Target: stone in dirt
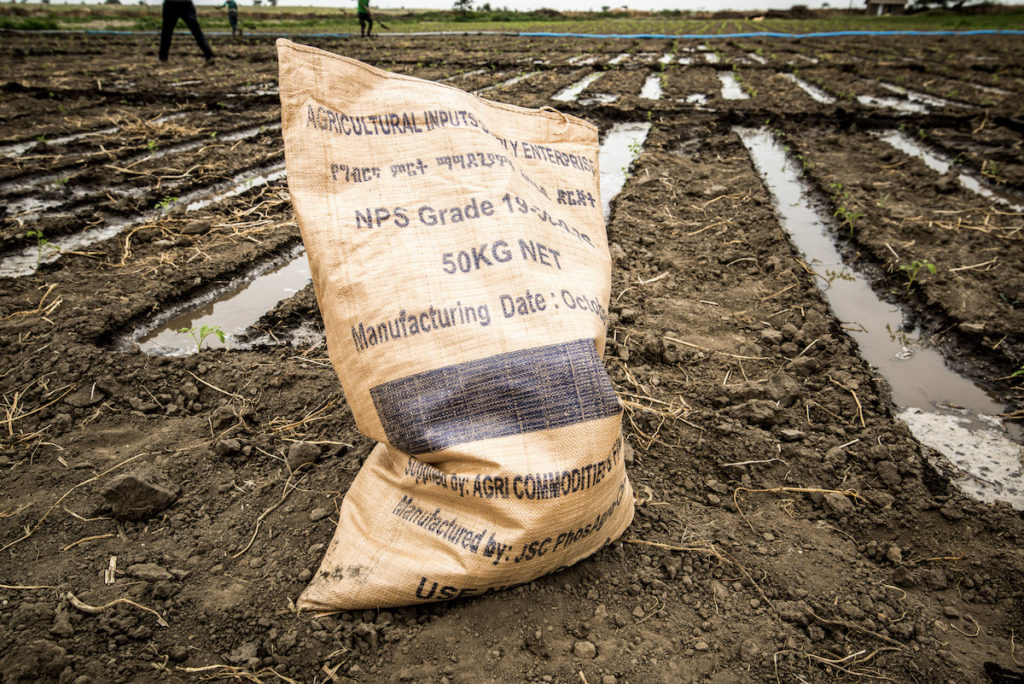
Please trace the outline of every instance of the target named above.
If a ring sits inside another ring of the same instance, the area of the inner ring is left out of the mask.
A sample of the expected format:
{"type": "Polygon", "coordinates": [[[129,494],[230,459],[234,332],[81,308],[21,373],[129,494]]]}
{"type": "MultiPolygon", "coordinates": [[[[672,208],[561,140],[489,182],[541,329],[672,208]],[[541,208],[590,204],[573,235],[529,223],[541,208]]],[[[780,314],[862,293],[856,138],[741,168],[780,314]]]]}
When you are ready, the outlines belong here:
{"type": "Polygon", "coordinates": [[[785,369],[796,375],[804,377],[811,376],[819,370],[820,364],[816,359],[809,357],[798,357],[787,364],[785,369]]]}
{"type": "Polygon", "coordinates": [[[329,508],[323,507],[317,507],[310,511],[309,516],[311,522],[317,522],[328,517],[331,512],[329,508]]]}
{"type": "Polygon", "coordinates": [[[902,478],[895,464],[889,461],[881,461],[876,466],[876,471],[881,479],[890,487],[902,484],[902,478]]]}
{"type": "Polygon", "coordinates": [[[839,516],[843,516],[848,515],[854,512],[854,506],[846,495],[836,492],[829,492],[824,495],[825,503],[829,510],[839,516]]]}
{"type": "Polygon", "coordinates": [[[242,448],[241,442],[236,439],[231,438],[219,440],[215,445],[214,450],[215,454],[221,457],[231,456],[239,453],[242,448]]]}
{"type": "Polygon", "coordinates": [[[106,395],[100,388],[92,384],[84,384],[64,399],[65,403],[76,408],[84,408],[98,404],[102,402],[106,395]]]}
{"type": "Polygon", "coordinates": [[[182,229],[181,233],[188,235],[201,235],[209,232],[212,228],[212,223],[208,220],[195,220],[190,222],[182,229]]]}
{"type": "Polygon", "coordinates": [[[155,467],[147,464],[137,467],[133,470],[110,481],[102,491],[103,496],[111,506],[115,517],[124,520],[145,520],[167,508],[177,500],[178,488],[167,477],[164,473],[155,467]]]}
{"type": "Polygon", "coordinates": [[[306,442],[295,442],[289,449],[287,457],[287,463],[290,470],[294,470],[307,463],[315,463],[320,455],[321,451],[318,445],[306,442]]]}
{"type": "Polygon", "coordinates": [[[806,602],[802,601],[782,601],[776,603],[776,609],[780,617],[784,620],[802,626],[809,624],[812,618],[812,610],[806,602]]]}
{"type": "Polygon", "coordinates": [[[782,441],[791,442],[801,440],[806,436],[805,433],[797,429],[787,428],[779,431],[779,436],[782,441]]]}
{"type": "Polygon", "coordinates": [[[776,417],[775,413],[774,402],[763,400],[752,400],[738,406],[731,407],[727,413],[732,417],[757,426],[766,427],[770,427],[775,423],[776,417]]]}
{"type": "Polygon", "coordinates": [[[741,642],[739,652],[740,659],[745,662],[753,662],[760,656],[760,646],[756,639],[749,638],[741,642]]]}
{"type": "Polygon", "coordinates": [[[593,659],[596,655],[597,652],[596,647],[591,641],[577,641],[573,647],[573,652],[576,657],[583,659],[593,659]]]}
{"type": "Polygon", "coordinates": [[[142,563],[133,565],[128,568],[128,574],[142,580],[155,582],[175,579],[173,575],[161,566],[151,563],[142,563]]]}

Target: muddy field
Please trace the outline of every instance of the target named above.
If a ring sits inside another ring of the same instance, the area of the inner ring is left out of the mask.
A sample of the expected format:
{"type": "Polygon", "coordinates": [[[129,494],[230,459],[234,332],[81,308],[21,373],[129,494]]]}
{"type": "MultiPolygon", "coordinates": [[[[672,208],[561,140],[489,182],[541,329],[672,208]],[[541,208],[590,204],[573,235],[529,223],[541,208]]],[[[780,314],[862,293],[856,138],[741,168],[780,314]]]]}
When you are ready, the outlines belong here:
{"type": "Polygon", "coordinates": [[[1024,277],[1024,43],[1011,37],[678,41],[610,41],[474,36],[320,40],[314,44],[376,65],[529,107],[556,106],[609,130],[626,122],[652,125],[607,223],[615,265],[606,364],[623,404],[638,515],[622,540],[569,570],[499,594],[437,605],[316,617],[295,612],[294,601],[320,563],[347,487],[373,445],[357,433],[323,346],[313,289],[302,281],[267,295],[223,350],[214,336],[176,356],[141,350],[154,327],[287,260],[304,256],[283,176],[273,41],[216,39],[217,62],[205,67],[189,37],[178,36],[168,65],[158,64],[152,37],[6,34],[0,52],[0,394],[0,681],[432,681],[436,682],[847,681],[948,682],[1019,681],[1024,667],[1024,518],[1011,505],[1024,463],[1016,445],[1017,481],[969,473],[921,442],[900,419],[899,387],[863,360],[856,332],[880,322],[835,314],[824,293],[848,272],[821,271],[793,245],[742,135],[753,130],[783,150],[844,257],[910,322],[888,333],[899,339],[919,324],[927,341],[903,339],[905,356],[938,347],[956,369],[1000,402],[1004,431],[1024,414],[1024,277]],[[593,72],[601,74],[574,99],[551,99],[593,72]],[[943,172],[907,150],[912,144],[953,164],[943,172]],[[988,492],[986,503],[964,495],[976,485],[988,492]],[[653,75],[661,92],[640,94],[653,75]]]}

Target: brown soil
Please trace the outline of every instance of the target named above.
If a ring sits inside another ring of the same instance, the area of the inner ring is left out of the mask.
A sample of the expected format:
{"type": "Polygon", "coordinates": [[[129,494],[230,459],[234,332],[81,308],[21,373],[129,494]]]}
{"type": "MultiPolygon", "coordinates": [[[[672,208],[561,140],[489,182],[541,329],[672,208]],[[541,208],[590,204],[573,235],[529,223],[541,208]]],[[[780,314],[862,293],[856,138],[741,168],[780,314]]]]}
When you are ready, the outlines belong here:
{"type": "MultiPolygon", "coordinates": [[[[1022,384],[1010,375],[1024,363],[1022,220],[886,146],[868,132],[902,127],[1012,193],[1024,190],[1020,161],[1024,50],[1017,39],[745,41],[714,43],[722,63],[663,67],[658,57],[696,42],[384,36],[373,41],[323,40],[318,45],[388,68],[474,90],[535,69],[541,74],[485,96],[535,107],[597,67],[607,72],[591,90],[621,95],[614,105],[560,107],[600,125],[650,119],[654,128],[608,223],[615,266],[606,364],[624,404],[638,517],[621,541],[568,570],[498,594],[443,604],[317,617],[296,613],[293,603],[324,555],[344,493],[372,445],[357,432],[323,347],[275,346],[168,358],[117,349],[120,337],[167,307],[224,283],[300,240],[285,187],[273,183],[187,214],[179,206],[0,287],[0,431],[0,682],[194,681],[215,678],[255,681],[858,681],[1018,682],[1022,668],[1024,518],[1009,507],[966,500],[894,414],[886,383],[861,360],[776,218],[772,203],[732,126],[773,126],[808,163],[805,176],[830,215],[842,206],[863,214],[854,230],[835,221],[843,248],[927,326],[966,370],[1021,414],[1022,384]],[[891,95],[878,82],[903,83],[965,104],[910,116],[860,106],[855,94],[891,95]],[[156,469],[148,511],[126,511],[105,489],[144,463],[156,469]],[[734,65],[753,98],[724,101],[715,72],[734,65]],[[916,258],[938,265],[905,297],[898,265],[916,258]],[[777,74],[794,70],[840,100],[823,106],[777,74]],[[664,71],[665,98],[640,101],[637,91],[650,71],[664,71]],[[602,56],[597,65],[576,67],[566,60],[591,51],[602,56]],[[691,93],[714,95],[703,108],[676,101],[691,93]],[[613,67],[606,60],[629,51],[644,54],[613,67]],[[990,97],[972,83],[1006,91],[990,97]]],[[[274,122],[276,63],[270,40],[216,41],[218,62],[206,69],[187,36],[177,36],[169,65],[158,65],[151,37],[7,35],[0,51],[0,146],[120,126],[120,130],[0,159],[0,204],[31,195],[63,203],[40,219],[0,213],[1,256],[34,243],[27,230],[54,236],[154,208],[164,198],[229,179],[283,156],[277,129],[223,144],[224,134],[274,122]],[[68,179],[61,187],[21,187],[55,171],[68,179]],[[189,142],[198,147],[154,159],[147,153],[189,142]]],[[[275,307],[254,327],[277,336],[320,321],[310,288],[275,307]]]]}

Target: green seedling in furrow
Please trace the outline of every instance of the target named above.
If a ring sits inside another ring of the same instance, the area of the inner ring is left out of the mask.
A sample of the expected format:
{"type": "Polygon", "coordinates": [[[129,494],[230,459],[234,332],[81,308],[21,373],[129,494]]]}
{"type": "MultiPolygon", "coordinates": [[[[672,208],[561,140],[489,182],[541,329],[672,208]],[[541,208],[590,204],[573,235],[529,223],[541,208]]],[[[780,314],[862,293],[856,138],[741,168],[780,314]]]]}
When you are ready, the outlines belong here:
{"type": "Polygon", "coordinates": [[[172,196],[166,196],[156,204],[156,208],[166,212],[178,199],[178,197],[172,196]]]}
{"type": "Polygon", "coordinates": [[[149,140],[148,140],[146,145],[146,149],[150,151],[155,151],[157,148],[157,141],[152,139],[151,139],[149,140]]]}
{"type": "Polygon", "coordinates": [[[985,176],[999,183],[1004,182],[999,167],[998,162],[990,160],[986,160],[982,162],[981,173],[985,176]]]}
{"type": "Polygon", "coordinates": [[[906,290],[906,294],[910,294],[913,284],[920,272],[924,269],[933,274],[936,274],[936,266],[927,260],[915,260],[909,264],[901,264],[898,270],[903,271],[907,281],[905,285],[906,290]]]}
{"type": "Polygon", "coordinates": [[[834,214],[835,217],[839,217],[841,219],[841,223],[847,225],[850,230],[850,236],[852,239],[857,221],[865,216],[863,213],[848,208],[844,206],[840,206],[834,214]]]}
{"type": "Polygon", "coordinates": [[[1022,366],[1016,371],[1010,374],[1009,378],[1021,377],[1019,376],[1024,376],[1024,364],[1022,364],[1022,366]]]}
{"type": "Polygon", "coordinates": [[[800,153],[796,153],[796,158],[801,164],[801,176],[805,175],[807,171],[815,166],[813,162],[808,161],[805,155],[800,153]]]}
{"type": "Polygon", "coordinates": [[[849,194],[845,191],[842,182],[832,182],[829,186],[832,201],[837,204],[844,200],[849,198],[849,194]]]}
{"type": "Polygon", "coordinates": [[[220,326],[215,325],[211,326],[207,325],[201,325],[198,329],[195,327],[181,328],[177,331],[182,334],[187,334],[191,336],[197,347],[197,353],[201,351],[203,344],[210,335],[216,336],[222,344],[225,342],[226,336],[220,326]]]}
{"type": "Polygon", "coordinates": [[[60,247],[51,243],[46,239],[42,230],[31,230],[26,232],[26,237],[32,238],[36,238],[37,254],[37,258],[36,267],[38,268],[41,263],[44,252],[47,250],[59,251],[60,247]]]}

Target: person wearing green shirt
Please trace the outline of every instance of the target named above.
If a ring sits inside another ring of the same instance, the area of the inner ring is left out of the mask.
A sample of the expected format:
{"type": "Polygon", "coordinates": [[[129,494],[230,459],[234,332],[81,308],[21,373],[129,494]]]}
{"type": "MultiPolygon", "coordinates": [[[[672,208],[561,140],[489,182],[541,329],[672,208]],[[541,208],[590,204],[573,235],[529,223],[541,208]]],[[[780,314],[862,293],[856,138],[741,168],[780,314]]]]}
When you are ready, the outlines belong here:
{"type": "Polygon", "coordinates": [[[369,8],[369,0],[357,0],[357,15],[359,20],[361,33],[361,37],[372,37],[372,29],[373,23],[369,8]]]}
{"type": "Polygon", "coordinates": [[[238,36],[242,36],[242,31],[238,26],[238,6],[236,0],[226,0],[223,4],[218,7],[228,7],[228,17],[232,30],[233,37],[237,34],[238,36]]]}

